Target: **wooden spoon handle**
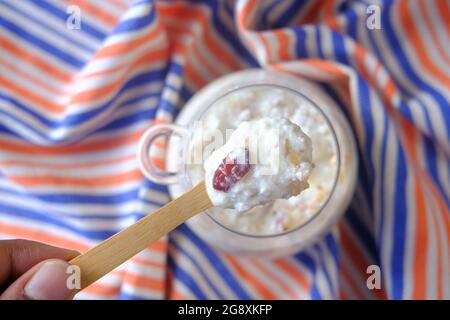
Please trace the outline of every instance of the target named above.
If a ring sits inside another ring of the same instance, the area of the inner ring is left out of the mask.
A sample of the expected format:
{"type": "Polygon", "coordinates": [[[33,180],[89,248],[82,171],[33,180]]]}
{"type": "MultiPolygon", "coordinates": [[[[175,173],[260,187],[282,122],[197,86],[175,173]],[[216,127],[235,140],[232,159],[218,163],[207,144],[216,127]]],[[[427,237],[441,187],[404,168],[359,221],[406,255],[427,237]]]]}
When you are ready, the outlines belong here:
{"type": "Polygon", "coordinates": [[[79,266],[81,274],[81,290],[88,286],[120,265],[145,248],[150,244],[156,241],[191,217],[213,206],[212,205],[206,191],[204,182],[201,182],[188,192],[152,213],[146,216],[127,228],[105,240],[85,253],[78,256],[71,260],[70,264],[79,266]]]}

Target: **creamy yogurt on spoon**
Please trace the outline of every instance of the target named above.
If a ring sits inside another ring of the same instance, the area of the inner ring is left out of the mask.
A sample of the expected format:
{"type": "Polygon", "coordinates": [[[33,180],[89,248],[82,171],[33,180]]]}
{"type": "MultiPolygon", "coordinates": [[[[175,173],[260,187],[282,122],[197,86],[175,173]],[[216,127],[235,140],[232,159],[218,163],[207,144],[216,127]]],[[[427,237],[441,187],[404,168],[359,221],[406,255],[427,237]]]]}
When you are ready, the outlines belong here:
{"type": "Polygon", "coordinates": [[[205,179],[208,194],[213,204],[218,207],[233,209],[239,212],[248,210],[256,206],[267,204],[277,199],[286,199],[299,194],[309,186],[307,181],[313,168],[312,161],[312,145],[311,140],[302,130],[299,126],[284,118],[272,118],[265,117],[255,120],[242,122],[232,134],[226,144],[213,152],[204,163],[205,179]]]}

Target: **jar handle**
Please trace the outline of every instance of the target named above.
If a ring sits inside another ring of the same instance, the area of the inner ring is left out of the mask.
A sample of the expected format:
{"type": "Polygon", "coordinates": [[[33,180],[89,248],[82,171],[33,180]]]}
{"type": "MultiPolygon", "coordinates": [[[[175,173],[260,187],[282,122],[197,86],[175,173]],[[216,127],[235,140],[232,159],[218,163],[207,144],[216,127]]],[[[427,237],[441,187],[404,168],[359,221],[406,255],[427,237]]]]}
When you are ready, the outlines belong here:
{"type": "Polygon", "coordinates": [[[156,183],[167,185],[173,184],[179,182],[179,178],[182,172],[172,172],[163,170],[154,165],[155,158],[151,154],[151,150],[155,141],[159,138],[164,137],[168,138],[175,134],[183,136],[186,130],[182,127],[171,124],[156,124],[147,129],[141,137],[138,145],[137,156],[139,167],[144,176],[150,180],[156,183]]]}

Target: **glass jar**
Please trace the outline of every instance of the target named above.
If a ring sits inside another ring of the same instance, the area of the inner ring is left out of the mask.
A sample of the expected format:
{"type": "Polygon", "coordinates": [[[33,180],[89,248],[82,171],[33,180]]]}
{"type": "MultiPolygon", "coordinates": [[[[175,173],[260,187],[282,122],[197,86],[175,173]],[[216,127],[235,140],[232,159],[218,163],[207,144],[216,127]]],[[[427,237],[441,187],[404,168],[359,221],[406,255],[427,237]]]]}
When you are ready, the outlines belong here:
{"type": "Polygon", "coordinates": [[[334,101],[318,86],[306,80],[282,73],[250,69],[227,75],[212,82],[196,93],[182,109],[174,124],[160,124],[152,126],[141,138],[138,155],[140,167],[145,176],[157,183],[167,184],[172,198],[176,198],[192,188],[192,171],[188,160],[191,142],[199,121],[210,112],[214,112],[216,106],[226,99],[252,88],[280,90],[295,96],[321,115],[330,129],[336,158],[336,170],[328,178],[331,186],[329,192],[318,207],[309,215],[308,219],[289,229],[270,234],[251,234],[232,227],[210,212],[202,213],[185,222],[197,235],[213,247],[238,254],[273,256],[287,255],[297,251],[316,240],[333,226],[347,208],[354,192],[358,164],[358,160],[355,141],[348,122],[334,101]],[[153,166],[150,157],[153,142],[162,137],[169,137],[166,152],[166,169],[163,171],[153,166]]]}

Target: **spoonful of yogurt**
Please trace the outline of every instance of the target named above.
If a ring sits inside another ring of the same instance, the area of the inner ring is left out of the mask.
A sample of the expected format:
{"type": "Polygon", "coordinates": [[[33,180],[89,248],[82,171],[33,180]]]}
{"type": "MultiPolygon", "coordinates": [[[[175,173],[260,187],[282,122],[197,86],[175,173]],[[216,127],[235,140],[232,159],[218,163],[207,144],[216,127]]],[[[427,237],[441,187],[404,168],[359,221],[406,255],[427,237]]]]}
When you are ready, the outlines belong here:
{"type": "Polygon", "coordinates": [[[279,199],[285,199],[297,195],[309,186],[307,181],[313,166],[311,162],[312,156],[312,144],[310,139],[299,126],[284,118],[270,118],[264,117],[257,120],[242,122],[232,134],[226,144],[213,152],[204,164],[206,189],[209,197],[214,206],[234,209],[238,211],[245,211],[257,206],[279,199]]]}
{"type": "Polygon", "coordinates": [[[211,154],[205,163],[205,179],[187,192],[118,233],[103,241],[88,251],[74,258],[69,263],[79,268],[73,268],[74,272],[80,272],[80,287],[73,291],[73,295],[97,280],[193,216],[214,206],[233,208],[242,211],[264,204],[279,198],[286,198],[298,194],[309,186],[307,182],[312,166],[311,161],[311,141],[298,126],[283,118],[263,118],[258,120],[241,123],[231,136],[228,142],[211,154]]]}

